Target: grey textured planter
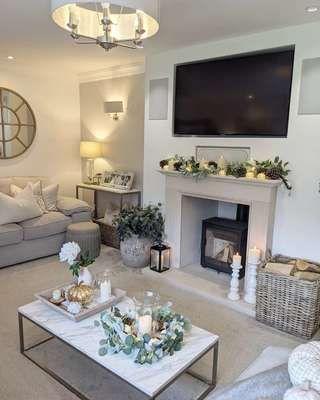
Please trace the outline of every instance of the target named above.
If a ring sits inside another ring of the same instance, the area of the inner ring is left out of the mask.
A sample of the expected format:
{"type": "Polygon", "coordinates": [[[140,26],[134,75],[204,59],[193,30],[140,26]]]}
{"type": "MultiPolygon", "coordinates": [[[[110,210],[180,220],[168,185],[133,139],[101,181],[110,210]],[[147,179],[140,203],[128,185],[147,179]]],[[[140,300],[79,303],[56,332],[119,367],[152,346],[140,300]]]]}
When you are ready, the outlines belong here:
{"type": "Polygon", "coordinates": [[[150,248],[152,245],[152,240],[145,238],[140,238],[137,236],[133,236],[133,237],[120,242],[120,250],[123,262],[126,266],[134,268],[142,268],[146,267],[149,263],[150,259],[150,248]]]}

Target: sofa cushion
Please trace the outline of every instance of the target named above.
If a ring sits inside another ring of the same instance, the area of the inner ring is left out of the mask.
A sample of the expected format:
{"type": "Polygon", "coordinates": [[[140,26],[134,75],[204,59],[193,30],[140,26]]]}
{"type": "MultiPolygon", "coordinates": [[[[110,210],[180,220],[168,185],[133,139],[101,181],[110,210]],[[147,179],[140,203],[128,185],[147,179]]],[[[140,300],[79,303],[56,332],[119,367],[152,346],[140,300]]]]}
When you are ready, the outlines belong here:
{"type": "Polygon", "coordinates": [[[8,225],[4,225],[0,226],[0,246],[5,246],[20,243],[23,239],[23,231],[22,227],[16,224],[6,224],[8,225]]]}
{"type": "Polygon", "coordinates": [[[66,216],[59,212],[50,212],[37,218],[25,221],[20,224],[23,229],[24,235],[24,240],[31,240],[46,237],[60,233],[65,232],[69,224],[72,223],[72,219],[66,216]]]}
{"type": "Polygon", "coordinates": [[[68,197],[59,197],[57,203],[57,207],[59,211],[68,216],[70,216],[76,213],[87,212],[91,212],[92,210],[90,206],[84,201],[79,199],[68,197]]]}
{"type": "Polygon", "coordinates": [[[10,186],[12,183],[13,182],[11,178],[0,178],[0,192],[6,194],[6,195],[10,195],[10,186]]]}

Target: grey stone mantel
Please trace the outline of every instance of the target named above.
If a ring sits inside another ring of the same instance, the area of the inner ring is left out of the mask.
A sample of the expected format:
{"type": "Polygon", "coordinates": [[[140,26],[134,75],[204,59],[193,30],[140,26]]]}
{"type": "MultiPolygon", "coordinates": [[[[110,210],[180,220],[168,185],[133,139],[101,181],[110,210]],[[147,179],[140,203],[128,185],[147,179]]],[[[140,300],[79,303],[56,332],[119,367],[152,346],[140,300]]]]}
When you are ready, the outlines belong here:
{"type": "Polygon", "coordinates": [[[187,198],[198,198],[232,203],[250,205],[250,210],[248,236],[248,249],[256,245],[265,254],[266,250],[272,248],[274,221],[277,191],[282,182],[278,181],[215,176],[209,176],[203,179],[196,179],[192,177],[184,176],[177,172],[159,171],[166,176],[166,229],[167,239],[172,248],[172,267],[180,267],[195,261],[192,255],[195,251],[195,237],[192,231],[192,227],[199,224],[199,218],[205,218],[205,213],[191,202],[183,200],[187,198]]]}

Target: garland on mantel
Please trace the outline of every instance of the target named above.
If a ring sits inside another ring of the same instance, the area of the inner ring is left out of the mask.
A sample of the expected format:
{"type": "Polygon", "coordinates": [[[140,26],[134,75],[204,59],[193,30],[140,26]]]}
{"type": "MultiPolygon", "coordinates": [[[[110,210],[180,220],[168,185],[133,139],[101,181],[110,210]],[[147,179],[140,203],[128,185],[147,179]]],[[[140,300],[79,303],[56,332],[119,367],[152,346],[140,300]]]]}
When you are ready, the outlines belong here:
{"type": "Polygon", "coordinates": [[[283,162],[278,156],[273,160],[268,159],[263,161],[253,160],[246,162],[239,162],[227,163],[225,159],[221,156],[218,162],[205,160],[203,159],[199,162],[195,160],[195,157],[184,158],[183,156],[175,155],[176,156],[160,161],[160,168],[164,171],[175,171],[181,173],[182,175],[189,176],[199,179],[212,175],[227,176],[232,176],[236,178],[241,178],[265,180],[265,179],[274,180],[282,180],[288,190],[293,189],[287,178],[290,171],[288,167],[289,162],[283,162]]]}

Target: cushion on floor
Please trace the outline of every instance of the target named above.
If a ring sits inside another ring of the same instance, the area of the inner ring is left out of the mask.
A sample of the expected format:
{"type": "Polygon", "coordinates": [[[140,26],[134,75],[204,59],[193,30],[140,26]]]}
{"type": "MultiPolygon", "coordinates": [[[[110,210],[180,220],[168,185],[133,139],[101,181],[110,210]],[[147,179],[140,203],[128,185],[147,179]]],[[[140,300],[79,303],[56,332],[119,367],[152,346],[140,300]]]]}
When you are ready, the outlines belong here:
{"type": "Polygon", "coordinates": [[[7,224],[5,225],[1,225],[0,228],[0,246],[5,246],[20,243],[23,239],[23,229],[17,224],[7,224]]]}
{"type": "Polygon", "coordinates": [[[37,218],[22,222],[20,225],[22,226],[24,234],[24,240],[31,240],[46,237],[60,233],[65,232],[68,226],[72,222],[71,218],[68,217],[59,212],[50,212],[37,218]]]}

